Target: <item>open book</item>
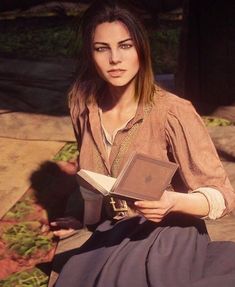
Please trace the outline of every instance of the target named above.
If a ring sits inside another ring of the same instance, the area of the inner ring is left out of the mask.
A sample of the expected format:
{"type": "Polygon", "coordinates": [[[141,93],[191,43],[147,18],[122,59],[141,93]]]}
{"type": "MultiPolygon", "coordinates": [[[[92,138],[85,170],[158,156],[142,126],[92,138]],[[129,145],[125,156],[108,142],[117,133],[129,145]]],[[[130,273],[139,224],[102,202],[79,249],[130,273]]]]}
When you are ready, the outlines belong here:
{"type": "Polygon", "coordinates": [[[168,187],[175,172],[178,166],[176,163],[159,160],[146,154],[134,152],[129,158],[118,177],[116,178],[97,173],[83,169],[79,170],[77,174],[79,183],[86,188],[102,194],[105,196],[109,195],[123,199],[144,200],[159,200],[164,190],[168,187]]]}

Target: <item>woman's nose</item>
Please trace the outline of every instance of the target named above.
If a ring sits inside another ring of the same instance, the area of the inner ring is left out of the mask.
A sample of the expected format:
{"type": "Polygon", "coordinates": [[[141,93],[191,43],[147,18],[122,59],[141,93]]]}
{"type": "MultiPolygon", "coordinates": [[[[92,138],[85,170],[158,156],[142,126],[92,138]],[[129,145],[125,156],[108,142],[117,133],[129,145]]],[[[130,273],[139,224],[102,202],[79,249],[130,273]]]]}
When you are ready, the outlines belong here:
{"type": "Polygon", "coordinates": [[[116,64],[121,62],[121,55],[120,51],[116,50],[111,50],[110,55],[110,56],[109,60],[110,64],[116,64]]]}

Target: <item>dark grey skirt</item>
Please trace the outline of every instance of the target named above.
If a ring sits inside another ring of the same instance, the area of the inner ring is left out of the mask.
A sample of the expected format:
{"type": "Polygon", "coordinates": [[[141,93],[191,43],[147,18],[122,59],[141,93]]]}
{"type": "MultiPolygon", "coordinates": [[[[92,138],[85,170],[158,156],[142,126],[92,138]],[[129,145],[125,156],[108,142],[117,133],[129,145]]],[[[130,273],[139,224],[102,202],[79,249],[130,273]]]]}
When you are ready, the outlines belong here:
{"type": "Polygon", "coordinates": [[[65,265],[56,283],[55,287],[125,287],[129,286],[138,287],[143,287],[147,286],[156,287],[235,287],[235,243],[231,242],[211,242],[207,233],[204,221],[190,216],[173,214],[169,216],[159,224],[148,221],[139,216],[134,217],[115,222],[113,221],[106,221],[99,225],[91,237],[65,265]]]}

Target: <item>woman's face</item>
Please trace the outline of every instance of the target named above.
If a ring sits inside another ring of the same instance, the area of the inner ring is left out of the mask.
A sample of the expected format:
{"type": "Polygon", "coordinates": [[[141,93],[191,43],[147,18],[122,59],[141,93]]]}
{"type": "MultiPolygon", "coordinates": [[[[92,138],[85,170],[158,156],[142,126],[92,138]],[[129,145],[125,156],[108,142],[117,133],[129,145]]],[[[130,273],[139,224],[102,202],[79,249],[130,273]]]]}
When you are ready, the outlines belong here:
{"type": "Polygon", "coordinates": [[[123,23],[119,21],[113,22],[105,22],[97,26],[94,32],[93,43],[93,59],[98,73],[101,78],[111,85],[119,87],[124,86],[130,83],[134,82],[135,77],[139,70],[139,61],[138,56],[133,40],[130,35],[129,31],[123,23]]]}

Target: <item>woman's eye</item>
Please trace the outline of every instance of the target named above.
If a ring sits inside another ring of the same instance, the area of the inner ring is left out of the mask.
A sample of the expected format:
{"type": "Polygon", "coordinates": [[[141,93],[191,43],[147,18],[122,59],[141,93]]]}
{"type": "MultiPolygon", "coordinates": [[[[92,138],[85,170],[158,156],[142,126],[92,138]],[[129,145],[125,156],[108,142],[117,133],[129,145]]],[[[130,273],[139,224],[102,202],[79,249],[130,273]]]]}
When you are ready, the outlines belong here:
{"type": "Polygon", "coordinates": [[[95,47],[94,50],[98,52],[103,52],[108,50],[108,47],[95,47]]]}
{"type": "Polygon", "coordinates": [[[122,44],[119,46],[123,49],[128,49],[132,47],[134,45],[130,44],[122,44]]]}

